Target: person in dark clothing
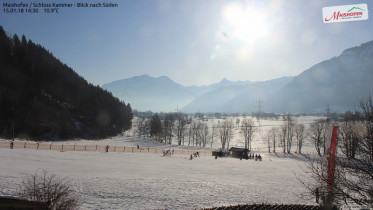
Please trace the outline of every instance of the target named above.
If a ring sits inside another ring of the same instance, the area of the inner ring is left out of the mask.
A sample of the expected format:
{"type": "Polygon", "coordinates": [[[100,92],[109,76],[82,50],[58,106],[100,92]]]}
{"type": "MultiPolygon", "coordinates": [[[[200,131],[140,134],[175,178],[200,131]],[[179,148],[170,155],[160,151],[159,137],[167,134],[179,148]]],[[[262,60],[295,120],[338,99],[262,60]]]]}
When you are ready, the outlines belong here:
{"type": "Polygon", "coordinates": [[[107,145],[106,144],[105,151],[108,152],[109,146],[107,145]]]}

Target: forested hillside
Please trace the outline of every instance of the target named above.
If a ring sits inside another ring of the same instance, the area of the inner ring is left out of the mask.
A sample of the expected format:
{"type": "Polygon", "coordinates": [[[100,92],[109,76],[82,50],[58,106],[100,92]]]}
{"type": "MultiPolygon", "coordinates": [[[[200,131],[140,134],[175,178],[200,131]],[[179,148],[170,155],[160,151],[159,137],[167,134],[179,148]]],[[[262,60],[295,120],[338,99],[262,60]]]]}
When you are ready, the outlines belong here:
{"type": "Polygon", "coordinates": [[[21,39],[16,35],[9,37],[0,25],[0,137],[8,138],[15,137],[43,140],[55,140],[71,138],[100,138],[114,135],[131,127],[132,111],[130,105],[114,97],[111,93],[89,83],[65,64],[53,56],[53,54],[41,46],[32,42],[23,35],[21,39]]]}

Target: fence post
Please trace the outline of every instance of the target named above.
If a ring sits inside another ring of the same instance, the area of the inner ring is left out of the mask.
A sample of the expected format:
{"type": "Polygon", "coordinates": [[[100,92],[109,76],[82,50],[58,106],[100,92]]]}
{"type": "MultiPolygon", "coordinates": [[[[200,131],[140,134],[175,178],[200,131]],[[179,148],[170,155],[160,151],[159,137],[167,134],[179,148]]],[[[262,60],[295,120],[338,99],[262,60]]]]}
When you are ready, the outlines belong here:
{"type": "Polygon", "coordinates": [[[123,152],[125,151],[125,147],[124,145],[123,152]]]}
{"type": "Polygon", "coordinates": [[[24,144],[24,148],[26,148],[26,141],[24,144]]]}
{"type": "Polygon", "coordinates": [[[61,151],[63,151],[63,143],[62,146],[61,151]]]}
{"type": "Polygon", "coordinates": [[[73,149],[75,152],[75,143],[73,149]]]}
{"type": "Polygon", "coordinates": [[[96,152],[97,150],[97,144],[96,146],[96,152]]]}
{"type": "Polygon", "coordinates": [[[37,143],[37,151],[39,148],[39,143],[37,143]]]}
{"type": "Polygon", "coordinates": [[[86,144],[85,146],[85,152],[86,150],[86,144]]]}
{"type": "Polygon", "coordinates": [[[52,144],[50,144],[50,149],[51,151],[52,144]]]}

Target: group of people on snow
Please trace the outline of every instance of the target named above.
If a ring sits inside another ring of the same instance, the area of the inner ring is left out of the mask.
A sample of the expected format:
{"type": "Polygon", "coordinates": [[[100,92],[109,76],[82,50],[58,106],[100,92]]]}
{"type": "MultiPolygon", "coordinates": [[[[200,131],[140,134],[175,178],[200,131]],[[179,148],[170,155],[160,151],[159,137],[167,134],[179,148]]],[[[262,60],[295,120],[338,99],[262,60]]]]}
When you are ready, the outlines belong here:
{"type": "Polygon", "coordinates": [[[163,156],[170,156],[174,154],[174,149],[170,150],[170,149],[166,150],[163,150],[163,156]]]}
{"type": "MultiPolygon", "coordinates": [[[[254,157],[254,154],[247,154],[245,157],[245,159],[255,159],[255,161],[262,161],[262,158],[260,154],[259,155],[257,154],[256,153],[254,157]]],[[[241,155],[240,160],[242,160],[243,156],[242,157],[241,155]]]]}
{"type": "Polygon", "coordinates": [[[190,155],[190,160],[192,160],[194,156],[195,157],[200,157],[198,150],[197,152],[193,153],[193,155],[190,155]]]}

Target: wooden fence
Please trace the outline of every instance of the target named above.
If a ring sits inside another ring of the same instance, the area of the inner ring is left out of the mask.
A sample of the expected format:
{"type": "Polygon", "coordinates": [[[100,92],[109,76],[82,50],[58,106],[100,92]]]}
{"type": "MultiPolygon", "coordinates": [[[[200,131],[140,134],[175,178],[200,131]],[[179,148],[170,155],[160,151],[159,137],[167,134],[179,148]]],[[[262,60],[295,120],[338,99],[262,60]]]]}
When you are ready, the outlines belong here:
{"type": "Polygon", "coordinates": [[[107,146],[108,146],[108,152],[121,152],[146,153],[163,154],[168,150],[169,150],[169,153],[181,155],[190,155],[198,151],[200,155],[204,155],[211,156],[212,152],[208,151],[192,150],[183,150],[167,149],[156,148],[140,147],[139,149],[136,147],[117,146],[104,145],[88,145],[66,144],[58,144],[50,143],[52,144],[44,143],[30,142],[14,141],[12,146],[12,141],[0,141],[0,148],[17,149],[30,149],[43,150],[66,151],[94,151],[105,152],[107,146]]]}

